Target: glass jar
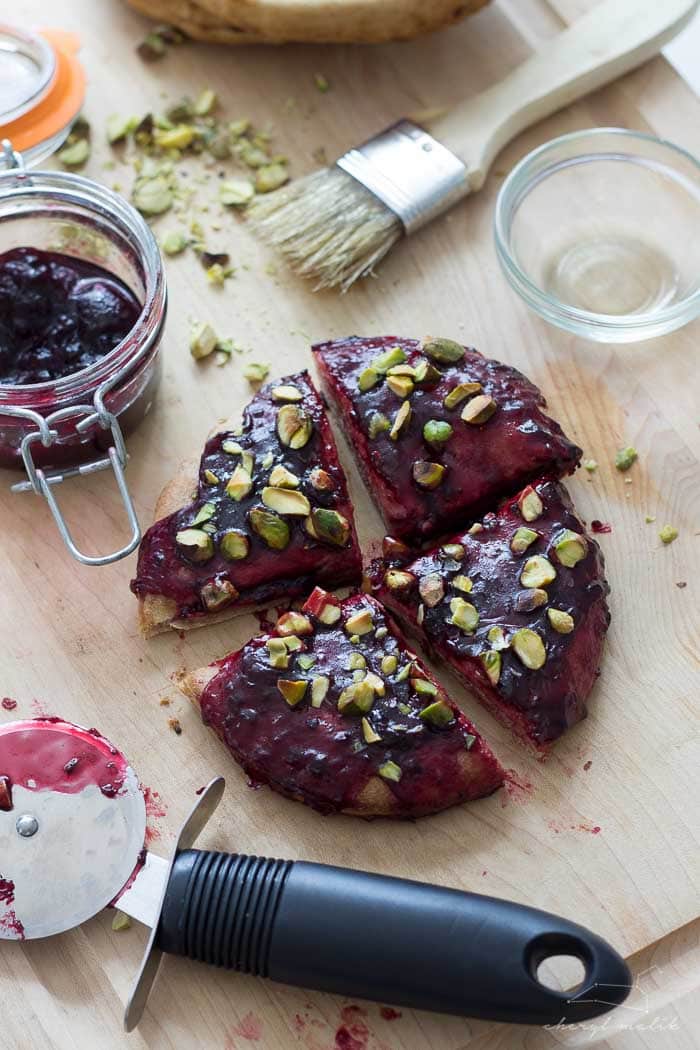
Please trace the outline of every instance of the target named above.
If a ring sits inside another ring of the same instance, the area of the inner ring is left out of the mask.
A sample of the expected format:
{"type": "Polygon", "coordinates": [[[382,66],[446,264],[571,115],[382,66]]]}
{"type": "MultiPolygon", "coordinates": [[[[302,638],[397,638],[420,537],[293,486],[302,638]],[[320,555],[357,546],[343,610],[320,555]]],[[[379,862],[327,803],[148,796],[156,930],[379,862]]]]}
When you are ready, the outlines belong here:
{"type": "Polygon", "coordinates": [[[11,156],[16,167],[0,172],[0,253],[22,246],[63,253],[102,267],[124,282],[143,305],[133,329],[114,349],[89,367],[58,380],[28,385],[0,385],[0,466],[25,470],[28,478],[13,485],[13,491],[32,491],[45,497],[71,554],[86,565],[108,564],[134,550],[140,540],[140,531],[123,473],[127,458],[123,437],[141,421],[151,406],[160,378],[159,346],[166,312],[166,285],[161,255],[151,231],[139,213],[124,199],[103,186],[76,174],[25,170],[7,142],[3,144],[7,160],[11,156]],[[52,490],[65,478],[108,468],[114,471],[130,522],[131,538],[121,550],[98,556],[86,556],[76,548],[52,490]]]}

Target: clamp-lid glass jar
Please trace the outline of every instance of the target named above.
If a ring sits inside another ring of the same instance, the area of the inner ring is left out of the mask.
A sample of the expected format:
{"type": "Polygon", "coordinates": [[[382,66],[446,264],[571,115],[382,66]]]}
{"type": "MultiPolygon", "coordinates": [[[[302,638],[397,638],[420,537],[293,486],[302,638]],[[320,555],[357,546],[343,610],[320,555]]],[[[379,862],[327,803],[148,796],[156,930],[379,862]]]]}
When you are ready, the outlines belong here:
{"type": "Polygon", "coordinates": [[[19,246],[55,252],[101,268],[128,287],[142,306],[133,328],[110,352],[81,370],[51,381],[19,385],[0,385],[0,467],[24,468],[28,478],[12,486],[14,491],[32,491],[45,497],[71,554],[85,564],[106,564],[130,553],[140,541],[140,531],[123,475],[127,457],[122,436],[134,428],[151,406],[160,377],[159,347],[166,310],[166,287],[161,255],[151,231],[139,213],[123,198],[95,182],[75,174],[24,170],[19,157],[4,143],[6,159],[11,157],[16,167],[0,173],[0,254],[19,246]],[[114,471],[131,526],[131,539],[121,550],[98,556],[87,556],[76,548],[52,490],[67,477],[107,468],[114,471]]]}

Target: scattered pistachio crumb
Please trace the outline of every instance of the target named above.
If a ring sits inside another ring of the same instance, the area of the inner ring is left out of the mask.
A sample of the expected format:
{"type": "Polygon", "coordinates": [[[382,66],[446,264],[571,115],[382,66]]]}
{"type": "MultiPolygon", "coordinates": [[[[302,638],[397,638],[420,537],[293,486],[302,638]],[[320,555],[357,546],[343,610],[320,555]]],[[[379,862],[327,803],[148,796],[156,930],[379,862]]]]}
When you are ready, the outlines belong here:
{"type": "Polygon", "coordinates": [[[211,354],[217,348],[218,342],[218,338],[212,326],[205,322],[198,322],[192,329],[190,336],[190,351],[192,356],[198,360],[211,354]]]}
{"type": "Polygon", "coordinates": [[[659,537],[664,544],[667,545],[673,542],[678,537],[679,533],[678,529],[671,525],[665,524],[659,531],[659,537]]]}
{"type": "Polygon", "coordinates": [[[583,467],[587,472],[592,473],[597,470],[598,464],[596,460],[592,459],[584,460],[583,467]]]}
{"type": "Polygon", "coordinates": [[[184,251],[187,246],[187,238],[182,231],[172,230],[165,234],[162,240],[161,245],[162,250],[166,255],[171,256],[177,255],[184,251]]]}
{"type": "Polygon", "coordinates": [[[263,382],[269,373],[269,364],[254,362],[250,362],[243,368],[243,375],[250,383],[258,383],[263,382]]]}
{"type": "Polygon", "coordinates": [[[645,514],[645,523],[650,524],[650,523],[654,523],[656,521],[656,517],[652,515],[647,514],[646,516],[645,514]]]}
{"type": "Polygon", "coordinates": [[[327,93],[331,87],[330,83],[324,74],[320,72],[316,72],[313,77],[315,85],[319,92],[323,93],[327,93]]]}
{"type": "Polygon", "coordinates": [[[623,472],[629,470],[638,457],[638,454],[635,448],[631,446],[626,446],[618,451],[615,457],[615,465],[618,470],[623,472]]]}
{"type": "Polygon", "coordinates": [[[117,910],[112,920],[112,930],[116,932],[121,932],[131,928],[131,919],[127,914],[121,911],[117,910]]]}
{"type": "Polygon", "coordinates": [[[209,284],[216,287],[223,287],[226,276],[226,271],[220,263],[214,263],[206,269],[206,277],[209,284]]]}

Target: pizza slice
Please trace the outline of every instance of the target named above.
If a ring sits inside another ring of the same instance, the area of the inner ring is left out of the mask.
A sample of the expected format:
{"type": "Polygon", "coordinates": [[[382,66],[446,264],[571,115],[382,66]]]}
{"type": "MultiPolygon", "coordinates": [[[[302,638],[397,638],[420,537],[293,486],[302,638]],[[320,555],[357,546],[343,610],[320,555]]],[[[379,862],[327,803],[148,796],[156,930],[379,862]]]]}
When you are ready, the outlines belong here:
{"type": "Polygon", "coordinates": [[[156,508],[156,522],[144,536],[140,546],[136,576],[130,587],[139,600],[139,622],[142,633],[149,636],[171,628],[192,628],[224,619],[253,608],[306,594],[316,582],[330,586],[357,583],[361,575],[361,559],[346,482],[324,406],[306,371],[264,386],[245,409],[241,426],[222,429],[208,439],[199,466],[184,467],[162,494],[156,508]]]}
{"type": "Polygon", "coordinates": [[[337,812],[366,817],[416,817],[490,794],[501,785],[505,776],[494,756],[476,730],[414,654],[406,650],[404,640],[380,604],[369,595],[356,594],[343,601],[316,587],[300,611],[284,612],[271,632],[255,637],[241,649],[208,666],[178,678],[178,686],[199,706],[202,716],[253,780],[269,784],[274,790],[325,813],[337,812]]]}
{"type": "Polygon", "coordinates": [[[582,451],[565,437],[560,426],[543,412],[547,404],[537,387],[515,369],[450,340],[429,338],[422,341],[392,337],[352,338],[318,344],[313,348],[325,389],[336,404],[341,421],[360,468],[392,535],[413,540],[440,534],[495,506],[498,500],[519,490],[525,483],[542,476],[560,477],[575,470],[582,451]]]}
{"type": "Polygon", "coordinates": [[[542,752],[586,713],[586,699],[598,674],[603,641],[610,620],[606,599],[609,590],[600,549],[576,516],[566,491],[560,483],[544,480],[531,485],[449,541],[416,557],[403,543],[388,538],[384,543],[384,558],[372,564],[372,591],[435,658],[444,661],[495,716],[513,729],[524,740],[542,752]]]}

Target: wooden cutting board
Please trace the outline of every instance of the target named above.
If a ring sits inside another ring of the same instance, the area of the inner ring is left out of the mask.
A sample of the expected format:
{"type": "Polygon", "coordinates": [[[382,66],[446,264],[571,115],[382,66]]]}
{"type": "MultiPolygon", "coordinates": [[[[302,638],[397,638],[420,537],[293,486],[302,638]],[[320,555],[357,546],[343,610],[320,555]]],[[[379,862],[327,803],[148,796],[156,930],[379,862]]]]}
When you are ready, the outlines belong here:
{"type": "MultiPolygon", "coordinates": [[[[378,276],[342,297],[316,294],[283,271],[235,219],[224,215],[218,241],[230,251],[238,271],[222,292],[209,288],[193,256],[169,261],[170,309],[163,349],[166,376],[156,406],[130,443],[129,481],[142,521],[148,525],[157,494],[181,458],[198,452],[211,423],[245,404],[250,394],[239,357],[223,368],[193,362],[188,352],[188,317],[205,319],[271,366],[273,377],[309,364],[309,342],[350,333],[445,334],[523,369],[546,393],[553,414],[600,467],[569,482],[580,513],[613,525],[601,541],[607,560],[613,620],[601,677],[590,702],[590,718],[561,741],[545,765],[528,756],[462,690],[454,689],[522,787],[423,821],[393,825],[323,818],[264,789],[253,792],[220,745],[169,683],[171,671],[208,662],[247,639],[257,626],[252,617],[206,630],[143,641],[136,635],[135,602],[127,589],[135,559],[102,569],[81,568],[67,556],[44,505],[35,497],[4,495],[0,509],[2,693],[18,700],[17,717],[45,711],[98,728],[122,747],[147,785],[160,793],[154,850],[165,853],[200,784],[223,772],[229,781],[226,798],[201,845],[344,864],[502,896],[562,913],[597,930],[626,955],[647,949],[698,915],[698,732],[692,709],[698,697],[697,654],[700,492],[697,359],[700,324],[644,345],[615,348],[586,343],[546,326],[513,297],[497,267],[490,230],[495,196],[504,175],[527,150],[557,134],[596,124],[623,125],[658,133],[700,153],[700,103],[660,59],[524,134],[499,158],[485,190],[396,250],[378,276]],[[629,442],[639,449],[639,462],[625,476],[613,469],[614,450],[629,442]],[[681,531],[676,543],[663,548],[656,533],[668,521],[681,531]],[[172,715],[183,723],[180,737],[167,728],[172,715]]],[[[148,67],[133,54],[146,24],[116,1],[54,0],[51,23],[81,32],[90,80],[86,114],[93,121],[95,147],[88,174],[129,187],[132,172],[112,169],[99,131],[109,112],[142,113],[207,85],[218,90],[227,113],[274,124],[277,147],[291,156],[295,175],[315,168],[311,153],[323,145],[331,158],[399,116],[441,107],[488,85],[587,5],[573,0],[497,3],[454,30],[423,41],[372,49],[297,48],[235,52],[188,44],[148,67]],[[320,95],[311,79],[317,70],[329,78],[331,91],[320,95]]],[[[283,1048],[375,1050],[554,1045],[558,1037],[418,1013],[389,1021],[371,1004],[350,1015],[338,999],[208,970],[169,958],[130,1048],[283,1048]],[[354,1021],[354,1044],[335,1033],[354,1021]]],[[[142,928],[113,934],[109,913],[70,933],[42,943],[0,945],[3,1048],[122,1047],[121,1012],[146,936],[142,928]]],[[[123,534],[118,501],[107,475],[67,483],[60,495],[81,543],[111,549],[123,534]]],[[[342,449],[364,544],[369,551],[382,534],[346,448],[342,449]]],[[[22,17],[41,24],[47,12],[40,0],[25,0],[22,17]]],[[[219,220],[216,208],[200,217],[205,226],[219,220]]],[[[167,216],[156,225],[161,232],[178,224],[167,216]]],[[[201,186],[200,204],[215,195],[201,186]]]]}

